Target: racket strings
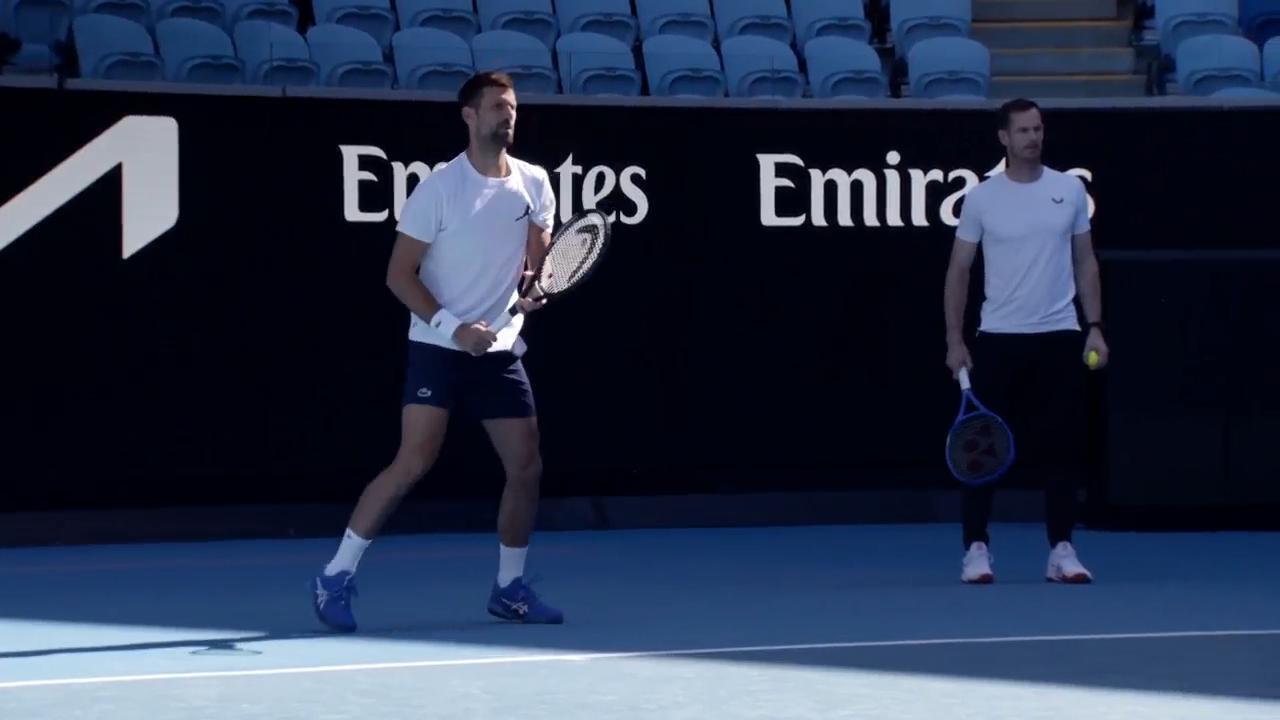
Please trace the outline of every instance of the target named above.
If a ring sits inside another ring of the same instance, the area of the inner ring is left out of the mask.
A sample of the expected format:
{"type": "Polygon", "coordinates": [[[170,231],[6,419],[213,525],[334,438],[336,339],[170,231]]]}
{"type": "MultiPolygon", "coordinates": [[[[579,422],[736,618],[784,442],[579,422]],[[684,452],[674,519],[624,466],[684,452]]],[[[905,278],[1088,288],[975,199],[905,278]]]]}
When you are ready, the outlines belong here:
{"type": "Polygon", "coordinates": [[[548,294],[562,292],[572,286],[592,265],[604,247],[604,228],[601,221],[592,216],[576,224],[562,229],[545,258],[539,278],[539,285],[548,294]]]}
{"type": "Polygon", "coordinates": [[[948,450],[952,467],[961,474],[968,477],[980,477],[997,471],[1007,462],[1011,455],[1012,445],[1011,436],[1007,428],[996,417],[983,413],[979,413],[962,420],[953,431],[948,450]]]}

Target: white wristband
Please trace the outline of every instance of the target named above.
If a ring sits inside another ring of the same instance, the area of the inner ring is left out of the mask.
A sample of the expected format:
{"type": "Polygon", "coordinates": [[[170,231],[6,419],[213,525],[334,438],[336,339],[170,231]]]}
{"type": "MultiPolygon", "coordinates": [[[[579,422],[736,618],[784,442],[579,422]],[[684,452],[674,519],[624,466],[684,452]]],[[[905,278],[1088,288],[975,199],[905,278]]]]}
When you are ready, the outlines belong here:
{"type": "Polygon", "coordinates": [[[429,320],[429,325],[445,334],[446,338],[452,339],[455,331],[463,323],[446,309],[442,308],[429,320]]]}

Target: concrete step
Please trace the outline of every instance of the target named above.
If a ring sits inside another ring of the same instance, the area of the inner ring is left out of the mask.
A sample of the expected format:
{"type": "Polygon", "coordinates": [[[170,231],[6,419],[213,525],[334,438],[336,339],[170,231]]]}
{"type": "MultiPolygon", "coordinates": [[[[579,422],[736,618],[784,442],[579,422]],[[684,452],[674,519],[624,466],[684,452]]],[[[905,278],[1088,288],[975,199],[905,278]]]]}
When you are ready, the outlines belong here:
{"type": "Polygon", "coordinates": [[[971,36],[991,49],[1036,47],[1057,48],[1112,47],[1126,46],[1129,42],[1131,24],[1127,20],[1099,21],[1085,21],[1054,22],[1046,21],[1018,22],[975,22],[972,27],[971,36]]]}
{"type": "Polygon", "coordinates": [[[1119,17],[1118,0],[973,0],[973,21],[1056,20],[1101,19],[1113,20],[1119,17]]]}
{"type": "Polygon", "coordinates": [[[1003,98],[1025,97],[1035,100],[1051,98],[1128,97],[1145,97],[1146,75],[1084,75],[1046,76],[996,76],[992,78],[990,94],[992,98],[1003,98]]]}
{"type": "Polygon", "coordinates": [[[1111,48],[1071,49],[1030,48],[1015,50],[997,50],[992,52],[992,74],[999,76],[1072,75],[1132,75],[1137,69],[1134,49],[1127,47],[1111,48]]]}

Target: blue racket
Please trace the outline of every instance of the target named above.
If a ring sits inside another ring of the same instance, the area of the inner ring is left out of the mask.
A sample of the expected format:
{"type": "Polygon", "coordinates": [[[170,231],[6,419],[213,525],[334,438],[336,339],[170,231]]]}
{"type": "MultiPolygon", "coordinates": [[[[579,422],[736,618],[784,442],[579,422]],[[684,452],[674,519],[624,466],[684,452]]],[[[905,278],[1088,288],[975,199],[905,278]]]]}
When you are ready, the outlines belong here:
{"type": "Polygon", "coordinates": [[[972,389],[967,368],[961,368],[958,375],[961,391],[960,410],[946,438],[946,454],[948,467],[957,480],[968,485],[980,485],[994,481],[1006,473],[1015,459],[1015,445],[1013,435],[1004,420],[984,406],[977,398],[972,389]]]}

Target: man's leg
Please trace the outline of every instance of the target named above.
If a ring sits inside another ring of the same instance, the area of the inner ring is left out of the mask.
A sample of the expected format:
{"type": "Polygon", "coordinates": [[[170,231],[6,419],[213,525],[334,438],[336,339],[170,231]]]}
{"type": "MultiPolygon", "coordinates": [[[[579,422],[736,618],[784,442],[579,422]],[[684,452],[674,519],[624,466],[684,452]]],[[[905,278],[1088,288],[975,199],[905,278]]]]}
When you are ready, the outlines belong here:
{"type": "Polygon", "coordinates": [[[1081,357],[1085,339],[1078,332],[1047,334],[1038,350],[1033,394],[1038,408],[1039,438],[1042,455],[1037,467],[1044,485],[1047,538],[1051,551],[1047,575],[1050,579],[1067,582],[1088,582],[1092,577],[1079,562],[1071,544],[1078,513],[1077,493],[1082,485],[1085,470],[1086,444],[1085,369],[1081,357]]]}
{"type": "Polygon", "coordinates": [[[411,342],[401,418],[401,437],[396,457],[364,488],[335,554],[314,582],[316,614],[323,623],[336,630],[353,631],[357,626],[351,610],[351,599],[355,594],[354,576],[362,555],[403,498],[434,464],[444,441],[462,353],[411,342]]]}
{"type": "MultiPolygon", "coordinates": [[[[974,394],[986,407],[1009,423],[1016,440],[1019,432],[1013,413],[1014,398],[1018,391],[1023,373],[1025,336],[982,333],[974,340],[971,350],[974,366],[970,374],[974,394]]],[[[982,486],[962,486],[963,544],[967,551],[975,543],[990,544],[988,528],[997,481],[982,486]]]]}
{"type": "Polygon", "coordinates": [[[524,581],[524,564],[537,515],[542,469],[538,424],[531,386],[521,361],[505,352],[483,359],[486,365],[475,379],[465,402],[469,411],[479,416],[504,469],[505,485],[499,508],[498,524],[499,546],[499,569],[490,597],[489,612],[497,617],[525,622],[559,623],[564,620],[561,612],[542,603],[524,581]]]}

